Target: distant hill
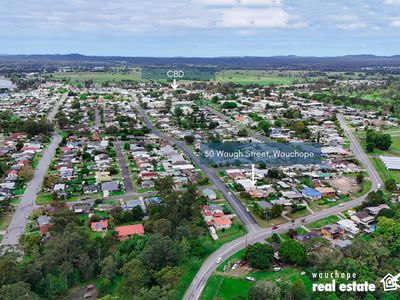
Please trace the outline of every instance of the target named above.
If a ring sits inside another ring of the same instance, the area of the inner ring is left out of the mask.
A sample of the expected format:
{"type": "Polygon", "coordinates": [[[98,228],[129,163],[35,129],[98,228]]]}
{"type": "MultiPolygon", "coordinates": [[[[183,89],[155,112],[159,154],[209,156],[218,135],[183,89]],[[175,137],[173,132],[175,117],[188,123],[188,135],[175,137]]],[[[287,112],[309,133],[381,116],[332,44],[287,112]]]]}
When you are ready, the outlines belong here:
{"type": "Polygon", "coordinates": [[[368,68],[375,68],[400,67],[400,55],[390,56],[358,55],[352,55],[333,57],[305,57],[292,55],[288,56],[254,57],[249,56],[239,57],[214,57],[210,58],[190,57],[133,57],[111,56],[87,56],[79,54],[53,55],[38,55],[0,55],[0,65],[11,64],[33,65],[37,66],[42,65],[56,65],[60,66],[85,64],[96,65],[156,66],[165,65],[190,65],[213,66],[223,69],[258,69],[273,68],[296,69],[311,69],[325,71],[335,71],[358,70],[368,68]]]}

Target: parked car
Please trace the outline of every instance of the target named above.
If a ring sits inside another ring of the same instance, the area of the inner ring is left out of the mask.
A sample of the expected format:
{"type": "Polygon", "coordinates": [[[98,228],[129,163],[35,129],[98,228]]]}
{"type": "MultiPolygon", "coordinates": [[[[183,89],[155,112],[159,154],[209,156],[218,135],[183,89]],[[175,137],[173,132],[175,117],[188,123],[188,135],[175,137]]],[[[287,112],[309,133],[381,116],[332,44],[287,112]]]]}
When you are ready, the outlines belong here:
{"type": "Polygon", "coordinates": [[[273,270],[275,272],[277,272],[281,270],[281,267],[274,267],[273,270]]]}
{"type": "Polygon", "coordinates": [[[253,277],[246,277],[246,280],[251,281],[255,281],[257,280],[253,277]]]}
{"type": "Polygon", "coordinates": [[[235,270],[237,268],[237,264],[236,263],[232,266],[232,270],[235,270]]]}
{"type": "Polygon", "coordinates": [[[272,230],[274,230],[278,228],[277,224],[276,226],[275,224],[272,228],[272,230]]]}
{"type": "Polygon", "coordinates": [[[216,261],[215,260],[216,264],[217,264],[221,263],[222,259],[222,257],[218,257],[216,261]]]}

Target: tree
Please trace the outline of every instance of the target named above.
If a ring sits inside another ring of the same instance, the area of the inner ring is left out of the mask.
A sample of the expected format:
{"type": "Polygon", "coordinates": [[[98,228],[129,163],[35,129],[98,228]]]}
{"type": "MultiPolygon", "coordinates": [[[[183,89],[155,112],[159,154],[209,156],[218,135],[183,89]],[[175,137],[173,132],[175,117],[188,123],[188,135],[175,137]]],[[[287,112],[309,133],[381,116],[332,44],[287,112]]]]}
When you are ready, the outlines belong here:
{"type": "Polygon", "coordinates": [[[123,274],[123,279],[121,285],[122,290],[128,295],[133,296],[139,293],[140,290],[148,285],[150,281],[150,277],[146,268],[141,260],[135,258],[124,264],[121,270],[122,276],[123,274]]]}
{"type": "Polygon", "coordinates": [[[153,232],[159,234],[163,236],[168,236],[172,234],[172,223],[167,219],[162,218],[158,220],[157,220],[152,224],[152,228],[153,232]]]}
{"type": "Polygon", "coordinates": [[[257,243],[250,245],[246,247],[243,258],[248,261],[249,265],[252,267],[262,269],[268,268],[271,264],[273,259],[273,255],[274,253],[273,249],[270,245],[266,244],[257,243]]]}
{"type": "Polygon", "coordinates": [[[364,180],[364,176],[363,172],[359,172],[356,177],[356,181],[358,184],[362,184],[364,180]]]}
{"type": "Polygon", "coordinates": [[[248,133],[246,129],[244,128],[240,129],[237,133],[237,136],[242,137],[247,137],[248,135],[248,133]]]}
{"type": "Polygon", "coordinates": [[[195,140],[195,137],[192,135],[188,135],[184,136],[184,139],[187,144],[193,144],[195,140]]]}
{"type": "Polygon", "coordinates": [[[228,109],[237,108],[237,104],[238,103],[234,102],[227,101],[223,103],[221,107],[223,109],[228,109]]]}
{"type": "Polygon", "coordinates": [[[148,289],[141,289],[140,294],[134,298],[136,299],[134,300],[167,300],[174,299],[174,292],[173,290],[169,290],[165,287],[161,288],[158,286],[153,286],[152,288],[148,289]]]}
{"type": "Polygon", "coordinates": [[[283,211],[283,206],[278,204],[273,204],[271,208],[268,210],[268,214],[270,218],[275,218],[280,217],[283,211]]]}
{"type": "Polygon", "coordinates": [[[385,181],[385,187],[388,191],[393,192],[396,188],[396,183],[395,179],[391,178],[389,178],[389,179],[385,181]]]}
{"type": "Polygon", "coordinates": [[[271,125],[270,124],[267,120],[263,120],[259,122],[258,123],[258,128],[264,132],[264,134],[269,135],[271,125]]]}
{"type": "Polygon", "coordinates": [[[98,292],[98,296],[101,296],[109,294],[111,291],[111,287],[112,285],[110,279],[105,278],[101,278],[98,282],[97,287],[98,292]]]}
{"type": "Polygon", "coordinates": [[[30,181],[33,177],[34,173],[34,169],[30,165],[26,165],[20,169],[18,173],[19,177],[25,182],[26,182],[30,181]]]}
{"type": "Polygon", "coordinates": [[[162,195],[165,195],[170,194],[174,186],[174,182],[172,176],[165,176],[167,177],[157,178],[155,182],[155,187],[158,192],[162,195]]]}
{"type": "Polygon", "coordinates": [[[63,296],[67,295],[68,291],[68,288],[66,280],[64,276],[59,275],[55,276],[50,273],[49,272],[44,280],[45,284],[45,293],[48,298],[53,299],[60,299],[62,295],[63,296]]]}
{"type": "Polygon", "coordinates": [[[271,237],[272,241],[272,242],[276,243],[280,243],[281,241],[281,239],[277,233],[273,233],[271,237]]]}
{"type": "Polygon", "coordinates": [[[115,276],[117,272],[118,268],[118,264],[117,263],[112,256],[107,256],[101,261],[100,266],[101,271],[100,276],[102,278],[112,280],[115,276]]]}
{"type": "Polygon", "coordinates": [[[296,241],[291,239],[289,239],[281,243],[279,251],[281,258],[285,261],[296,264],[303,264],[306,262],[306,258],[307,258],[305,249],[303,245],[296,241]]]}
{"type": "Polygon", "coordinates": [[[305,289],[303,281],[299,278],[300,279],[295,280],[291,286],[290,289],[290,291],[292,295],[295,300],[299,299],[304,299],[305,293],[305,289]]]}
{"type": "Polygon", "coordinates": [[[388,246],[392,253],[398,253],[400,250],[400,225],[396,220],[387,218],[385,217],[379,217],[378,220],[376,229],[374,233],[378,236],[382,238],[388,243],[388,246]]]}
{"type": "Polygon", "coordinates": [[[375,147],[375,144],[373,142],[370,142],[366,143],[366,148],[367,152],[373,152],[375,147]]]}
{"type": "Polygon", "coordinates": [[[274,283],[270,281],[259,281],[252,286],[251,286],[249,290],[248,295],[249,300],[255,300],[274,299],[279,299],[281,295],[281,291],[279,287],[274,283]]]}
{"type": "Polygon", "coordinates": [[[0,292],[0,300],[35,300],[39,298],[30,290],[30,285],[24,282],[21,281],[14,284],[5,285],[1,287],[0,292]]]}
{"type": "Polygon", "coordinates": [[[162,236],[158,234],[154,234],[156,235],[151,236],[143,250],[138,257],[146,264],[150,270],[156,271],[160,270],[166,266],[173,266],[177,264],[178,260],[177,251],[176,246],[170,238],[166,236],[162,236]]]}
{"type": "Polygon", "coordinates": [[[332,247],[329,241],[322,237],[315,237],[306,242],[305,246],[307,254],[307,261],[312,265],[318,269],[322,270],[328,268],[335,268],[339,263],[343,256],[342,252],[338,249],[332,247]]]}
{"type": "Polygon", "coordinates": [[[20,279],[20,275],[15,258],[11,255],[7,255],[0,258],[0,287],[4,285],[17,283],[16,282],[20,279]]]}
{"type": "Polygon", "coordinates": [[[166,287],[173,289],[177,286],[182,275],[182,273],[179,267],[175,267],[167,266],[155,273],[155,277],[157,281],[160,286],[166,287]]]}

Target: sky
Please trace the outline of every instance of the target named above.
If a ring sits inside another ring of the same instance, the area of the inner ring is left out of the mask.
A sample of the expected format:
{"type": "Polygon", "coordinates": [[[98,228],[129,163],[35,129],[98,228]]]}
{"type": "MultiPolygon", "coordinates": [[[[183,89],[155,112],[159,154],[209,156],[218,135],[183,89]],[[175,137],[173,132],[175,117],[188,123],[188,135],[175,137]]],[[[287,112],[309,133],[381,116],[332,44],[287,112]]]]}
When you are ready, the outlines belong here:
{"type": "Polygon", "coordinates": [[[125,56],[160,56],[164,57],[179,56],[213,57],[218,56],[264,56],[287,55],[316,56],[334,56],[356,54],[393,55],[400,54],[400,0],[345,0],[208,0],[63,0],[1,0],[0,15],[0,54],[58,54],[79,53],[88,55],[125,56]]]}

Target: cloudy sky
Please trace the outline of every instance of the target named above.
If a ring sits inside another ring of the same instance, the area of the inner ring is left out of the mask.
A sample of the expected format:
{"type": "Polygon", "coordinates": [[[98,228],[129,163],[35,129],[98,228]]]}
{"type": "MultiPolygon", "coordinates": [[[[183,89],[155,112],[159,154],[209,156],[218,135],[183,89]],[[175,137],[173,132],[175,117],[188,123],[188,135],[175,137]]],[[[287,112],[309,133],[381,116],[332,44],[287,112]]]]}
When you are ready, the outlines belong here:
{"type": "Polygon", "coordinates": [[[62,53],[79,53],[91,55],[164,56],[243,56],[302,55],[329,56],[351,54],[368,54],[387,55],[400,54],[400,0],[345,0],[155,0],[64,0],[1,0],[0,15],[0,54],[62,53]]]}

